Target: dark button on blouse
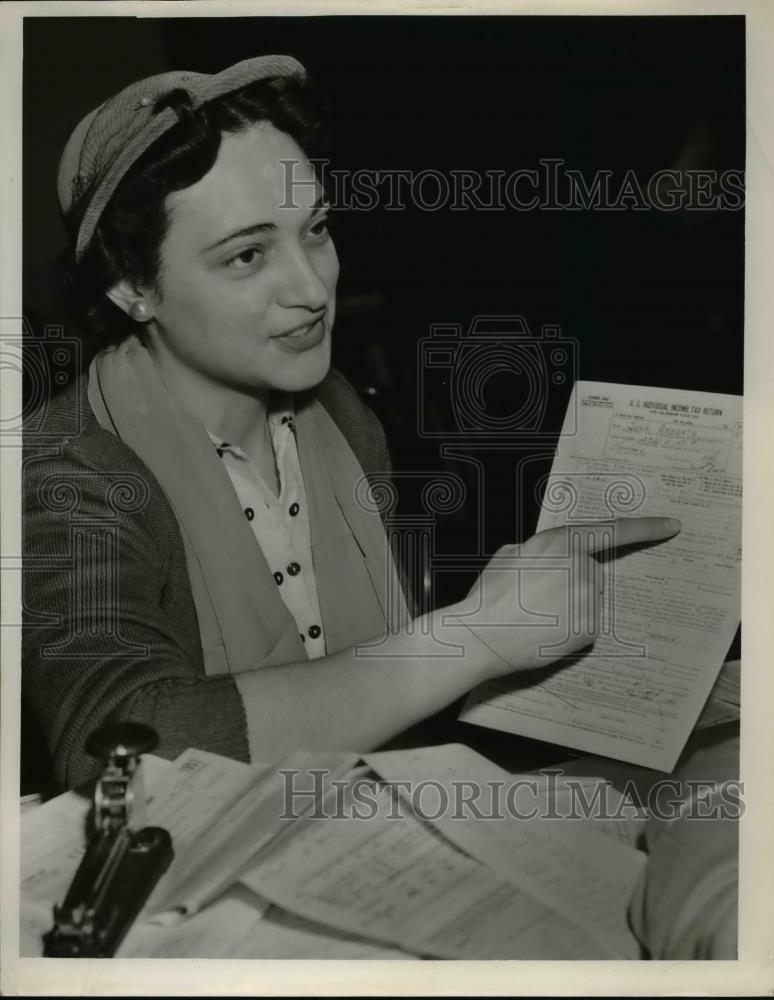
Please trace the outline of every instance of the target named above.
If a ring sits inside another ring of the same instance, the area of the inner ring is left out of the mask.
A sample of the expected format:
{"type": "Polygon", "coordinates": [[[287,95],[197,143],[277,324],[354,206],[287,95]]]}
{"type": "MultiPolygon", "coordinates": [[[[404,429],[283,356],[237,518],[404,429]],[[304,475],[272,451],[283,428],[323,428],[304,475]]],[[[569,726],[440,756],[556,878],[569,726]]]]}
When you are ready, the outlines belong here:
{"type": "Polygon", "coordinates": [[[279,570],[273,574],[275,581],[277,585],[281,585],[284,579],[283,575],[279,570]]]}
{"type": "Polygon", "coordinates": [[[306,637],[301,633],[299,633],[300,637],[303,643],[304,642],[306,637]]]}
{"type": "Polygon", "coordinates": [[[289,510],[290,515],[294,517],[298,514],[300,508],[298,503],[295,502],[290,505],[289,510]]]}
{"type": "Polygon", "coordinates": [[[313,625],[308,629],[308,633],[310,638],[314,639],[318,638],[321,634],[321,628],[317,625],[313,625]]]}
{"type": "Polygon", "coordinates": [[[295,562],[291,562],[287,567],[287,573],[291,576],[295,576],[299,574],[301,570],[299,563],[295,562]]]}
{"type": "Polygon", "coordinates": [[[244,512],[246,517],[248,521],[252,521],[255,517],[253,508],[247,507],[244,512]]]}

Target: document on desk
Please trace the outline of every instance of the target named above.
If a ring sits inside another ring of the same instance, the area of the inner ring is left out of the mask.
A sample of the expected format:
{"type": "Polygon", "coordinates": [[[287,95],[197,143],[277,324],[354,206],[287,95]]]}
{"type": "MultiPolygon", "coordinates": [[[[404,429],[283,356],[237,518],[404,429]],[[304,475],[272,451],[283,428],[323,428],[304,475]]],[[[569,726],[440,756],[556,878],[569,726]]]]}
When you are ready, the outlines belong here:
{"type": "Polygon", "coordinates": [[[654,545],[604,558],[605,594],[601,634],[588,652],[550,675],[507,677],[472,691],[460,717],[465,721],[664,771],[672,770],[701,712],[739,624],[741,589],[742,399],[737,396],[580,381],[574,389],[544,497],[538,531],[564,524],[610,521],[617,517],[664,516],[680,518],[683,526],[678,536],[654,545]]]}
{"type": "Polygon", "coordinates": [[[163,926],[147,921],[137,921],[116,953],[116,958],[132,958],[313,959],[409,959],[413,956],[368,940],[334,933],[324,927],[278,911],[242,885],[234,885],[199,913],[179,923],[163,926]]]}
{"type": "Polygon", "coordinates": [[[312,807],[329,782],[346,775],[359,759],[355,753],[322,752],[315,754],[295,751],[271,767],[246,765],[213,755],[190,750],[175,762],[174,769],[155,793],[148,809],[149,823],[169,829],[176,855],[170,869],[158,884],[146,906],[146,914],[162,914],[173,910],[188,914],[196,913],[235,881],[236,873],[256,854],[274,839],[293,830],[295,822],[284,815],[289,786],[297,792],[294,800],[298,813],[312,807]]]}
{"type": "Polygon", "coordinates": [[[447,840],[516,887],[590,933],[622,957],[639,958],[639,945],[627,925],[628,904],[645,865],[645,854],[597,829],[594,818],[583,820],[558,781],[548,786],[535,775],[511,774],[499,768],[466,746],[453,744],[408,750],[374,753],[365,758],[375,771],[421,804],[421,788],[426,791],[424,808],[429,821],[447,840]]]}
{"type": "Polygon", "coordinates": [[[625,958],[614,945],[564,916],[471,857],[461,853],[405,807],[397,804],[393,788],[364,778],[348,785],[341,796],[325,807],[328,819],[302,817],[292,838],[270,848],[239,876],[243,884],[287,911],[343,932],[365,936],[423,957],[466,959],[556,959],[625,958]]]}

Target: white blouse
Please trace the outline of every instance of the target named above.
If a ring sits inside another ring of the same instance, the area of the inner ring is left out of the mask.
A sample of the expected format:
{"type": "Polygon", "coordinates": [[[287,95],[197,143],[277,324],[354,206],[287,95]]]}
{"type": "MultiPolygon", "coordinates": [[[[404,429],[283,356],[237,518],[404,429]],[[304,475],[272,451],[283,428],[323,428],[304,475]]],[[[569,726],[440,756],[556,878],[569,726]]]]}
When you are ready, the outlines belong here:
{"type": "Polygon", "coordinates": [[[251,459],[236,443],[224,441],[208,432],[231,480],[245,515],[270,568],[285,604],[295,619],[309,659],[326,655],[325,640],[312,559],[308,507],[296,444],[292,405],[286,396],[280,408],[270,411],[268,418],[280,487],[279,496],[275,496],[251,459]]]}

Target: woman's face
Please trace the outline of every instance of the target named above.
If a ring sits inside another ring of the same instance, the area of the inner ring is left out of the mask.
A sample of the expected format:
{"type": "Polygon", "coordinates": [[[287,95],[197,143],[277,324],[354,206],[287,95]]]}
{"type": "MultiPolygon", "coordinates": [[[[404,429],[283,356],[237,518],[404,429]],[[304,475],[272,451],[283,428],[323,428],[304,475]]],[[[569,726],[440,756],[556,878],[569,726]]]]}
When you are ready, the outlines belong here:
{"type": "Polygon", "coordinates": [[[208,382],[238,390],[271,389],[298,391],[317,385],[328,373],[338,271],[337,255],[326,225],[326,208],[311,165],[295,141],[266,122],[223,137],[215,166],[195,185],[167,196],[169,228],[161,249],[160,296],[151,299],[155,323],[151,325],[153,343],[163,362],[208,382]],[[294,161],[292,169],[279,161],[294,161]]]}

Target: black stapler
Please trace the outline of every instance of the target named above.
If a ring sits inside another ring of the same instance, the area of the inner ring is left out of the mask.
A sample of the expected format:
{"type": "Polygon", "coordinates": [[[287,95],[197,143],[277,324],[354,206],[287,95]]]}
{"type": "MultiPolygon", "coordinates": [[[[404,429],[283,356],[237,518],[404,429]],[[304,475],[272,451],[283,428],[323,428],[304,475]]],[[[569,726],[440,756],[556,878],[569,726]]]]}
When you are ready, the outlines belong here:
{"type": "Polygon", "coordinates": [[[54,927],[44,936],[44,956],[49,957],[109,957],[113,955],[162,874],[166,871],[174,855],[169,832],[159,827],[144,826],[144,796],[137,777],[140,754],[153,750],[157,744],[156,734],[149,727],[136,723],[126,722],[101,727],[89,737],[85,747],[91,755],[105,761],[105,770],[97,782],[94,795],[93,830],[87,849],[62,904],[54,907],[54,927]]]}

